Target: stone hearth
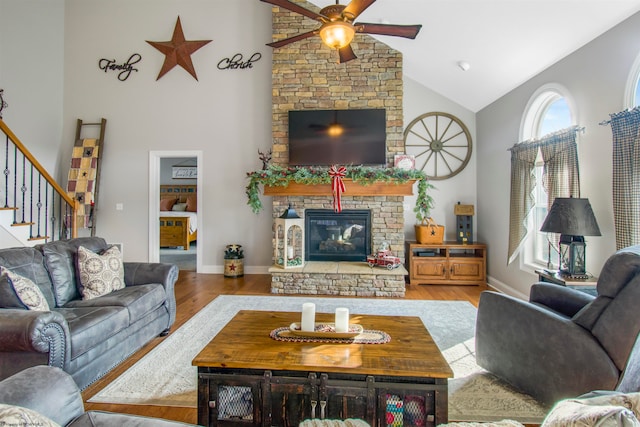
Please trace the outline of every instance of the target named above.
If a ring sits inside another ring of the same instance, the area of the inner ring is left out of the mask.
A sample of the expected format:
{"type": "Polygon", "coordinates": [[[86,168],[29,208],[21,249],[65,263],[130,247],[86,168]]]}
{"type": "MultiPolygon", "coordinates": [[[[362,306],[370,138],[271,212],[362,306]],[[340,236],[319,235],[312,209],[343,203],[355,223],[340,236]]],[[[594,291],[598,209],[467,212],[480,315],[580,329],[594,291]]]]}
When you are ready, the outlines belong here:
{"type": "Polygon", "coordinates": [[[369,267],[366,262],[331,262],[313,261],[307,263],[304,267],[285,269],[274,267],[268,269],[272,276],[271,293],[276,294],[306,294],[375,297],[405,297],[405,277],[408,273],[403,266],[390,270],[378,267],[369,267]]]}

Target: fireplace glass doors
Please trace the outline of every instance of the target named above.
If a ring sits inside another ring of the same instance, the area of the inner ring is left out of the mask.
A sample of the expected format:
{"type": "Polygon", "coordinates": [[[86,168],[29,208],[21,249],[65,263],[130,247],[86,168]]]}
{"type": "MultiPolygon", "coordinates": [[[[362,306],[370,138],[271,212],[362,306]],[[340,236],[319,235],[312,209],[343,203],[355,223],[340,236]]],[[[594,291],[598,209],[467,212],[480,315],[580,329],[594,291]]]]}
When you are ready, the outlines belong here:
{"type": "Polygon", "coordinates": [[[305,247],[306,259],[310,261],[366,261],[366,256],[371,252],[371,210],[345,210],[340,213],[336,213],[332,210],[316,209],[306,209],[305,214],[305,247]]]}

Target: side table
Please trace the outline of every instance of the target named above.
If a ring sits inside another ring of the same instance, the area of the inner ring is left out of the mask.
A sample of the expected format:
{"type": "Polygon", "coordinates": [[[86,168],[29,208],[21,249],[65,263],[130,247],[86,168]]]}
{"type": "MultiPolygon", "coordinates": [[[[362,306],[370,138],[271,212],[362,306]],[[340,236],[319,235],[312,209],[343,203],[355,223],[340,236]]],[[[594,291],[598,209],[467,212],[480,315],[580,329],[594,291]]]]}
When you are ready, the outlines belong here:
{"type": "Polygon", "coordinates": [[[539,269],[534,272],[538,275],[538,280],[541,282],[552,283],[557,285],[564,286],[584,292],[593,295],[597,295],[596,287],[598,278],[590,274],[583,278],[572,277],[572,276],[563,274],[556,270],[539,269]]]}

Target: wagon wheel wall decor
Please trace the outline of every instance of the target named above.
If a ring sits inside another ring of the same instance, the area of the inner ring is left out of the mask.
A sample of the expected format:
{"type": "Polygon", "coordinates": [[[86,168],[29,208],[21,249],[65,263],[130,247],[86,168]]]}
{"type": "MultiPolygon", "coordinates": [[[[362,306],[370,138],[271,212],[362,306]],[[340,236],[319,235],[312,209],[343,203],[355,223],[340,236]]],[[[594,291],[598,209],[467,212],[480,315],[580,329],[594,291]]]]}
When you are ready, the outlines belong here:
{"type": "Polygon", "coordinates": [[[472,140],[469,130],[463,122],[453,115],[442,112],[430,112],[422,115],[413,120],[406,128],[404,134],[404,141],[406,154],[414,156],[416,168],[423,170],[430,180],[443,180],[454,176],[463,170],[470,160],[472,149],[472,140]]]}

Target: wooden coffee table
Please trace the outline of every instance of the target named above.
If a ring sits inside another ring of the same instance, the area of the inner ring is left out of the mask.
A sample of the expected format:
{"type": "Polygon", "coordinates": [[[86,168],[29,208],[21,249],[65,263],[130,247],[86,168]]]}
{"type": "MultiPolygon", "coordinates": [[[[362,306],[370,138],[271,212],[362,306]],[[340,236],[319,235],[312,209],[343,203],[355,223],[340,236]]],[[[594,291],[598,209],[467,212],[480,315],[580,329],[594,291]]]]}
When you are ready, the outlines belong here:
{"type": "MultiPolygon", "coordinates": [[[[453,373],[419,317],[360,315],[351,315],[349,323],[362,325],[364,329],[384,331],[391,336],[391,341],[385,344],[339,344],[323,342],[294,342],[276,341],[269,336],[272,330],[300,321],[301,312],[242,311],[234,317],[193,360],[192,364],[198,367],[198,424],[208,426],[228,425],[297,426],[300,421],[310,418],[328,418],[332,419],[361,418],[373,425],[387,425],[391,419],[403,419],[403,425],[433,426],[448,422],[448,380],[453,373]]],[[[316,313],[316,322],[334,322],[334,314],[316,313]]]]}

